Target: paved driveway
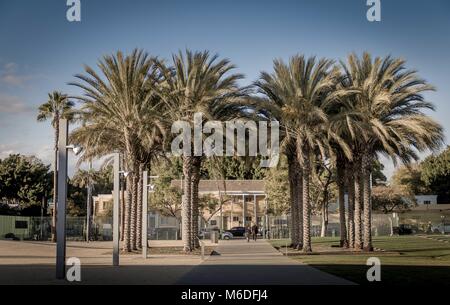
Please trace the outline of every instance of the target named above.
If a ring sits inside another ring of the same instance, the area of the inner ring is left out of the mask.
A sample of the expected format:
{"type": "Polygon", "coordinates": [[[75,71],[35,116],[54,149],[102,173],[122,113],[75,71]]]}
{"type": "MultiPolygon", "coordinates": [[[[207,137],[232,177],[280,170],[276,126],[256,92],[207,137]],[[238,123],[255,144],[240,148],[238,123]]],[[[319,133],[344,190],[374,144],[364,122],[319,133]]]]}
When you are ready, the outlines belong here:
{"type": "MultiPolygon", "coordinates": [[[[150,255],[146,261],[139,255],[129,255],[121,256],[121,267],[111,267],[111,243],[105,242],[86,243],[74,242],[68,242],[67,257],[78,257],[82,263],[82,284],[161,284],[165,285],[176,284],[189,284],[193,285],[214,284],[228,284],[237,285],[254,284],[258,285],[263,284],[293,285],[302,284],[352,284],[347,281],[302,264],[283,255],[277,251],[268,243],[262,240],[248,243],[244,240],[233,240],[229,241],[221,241],[216,250],[220,255],[209,256],[203,263],[199,256],[185,255],[150,255]]],[[[55,245],[51,243],[0,241],[0,284],[67,284],[67,282],[55,279],[55,245]]]]}
{"type": "Polygon", "coordinates": [[[264,240],[259,240],[256,242],[248,242],[245,240],[231,240],[227,241],[221,241],[217,249],[218,255],[211,256],[203,263],[194,267],[177,281],[177,284],[184,284],[205,285],[209,284],[228,285],[348,285],[353,283],[346,280],[324,272],[294,260],[283,255],[264,240]]]}

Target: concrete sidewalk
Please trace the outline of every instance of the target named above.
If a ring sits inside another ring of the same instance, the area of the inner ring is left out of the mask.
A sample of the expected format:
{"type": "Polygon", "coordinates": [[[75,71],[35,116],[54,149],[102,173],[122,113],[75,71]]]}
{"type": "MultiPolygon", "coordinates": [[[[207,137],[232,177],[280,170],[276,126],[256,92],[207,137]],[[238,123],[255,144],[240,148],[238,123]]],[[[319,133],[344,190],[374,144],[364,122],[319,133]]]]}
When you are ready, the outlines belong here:
{"type": "Polygon", "coordinates": [[[259,240],[256,242],[248,242],[245,240],[230,240],[228,241],[221,241],[216,251],[220,254],[209,257],[206,261],[201,264],[194,267],[177,281],[176,284],[185,285],[206,285],[210,284],[215,285],[350,285],[354,283],[319,270],[282,255],[280,252],[275,249],[265,240],[259,240]]]}
{"type": "MultiPolygon", "coordinates": [[[[67,257],[78,257],[82,263],[81,274],[82,280],[81,284],[127,284],[150,285],[171,285],[195,266],[202,262],[200,256],[179,254],[165,255],[155,255],[149,250],[148,259],[143,259],[140,254],[121,255],[119,267],[112,267],[112,242],[95,242],[87,243],[69,241],[67,245],[67,257]]],[[[5,241],[0,239],[0,285],[11,284],[69,284],[66,280],[55,280],[55,257],[56,249],[54,243],[40,242],[5,241]]],[[[167,247],[176,246],[182,243],[158,241],[158,243],[152,242],[151,246],[167,247]]]]}
{"type": "MultiPolygon", "coordinates": [[[[320,271],[284,256],[273,248],[268,242],[262,240],[248,243],[244,240],[221,241],[215,250],[221,254],[210,256],[204,261],[197,255],[149,255],[148,259],[143,259],[139,254],[121,255],[119,268],[111,266],[112,260],[111,242],[94,242],[90,243],[68,242],[67,249],[67,257],[78,257],[82,264],[82,284],[131,284],[152,285],[157,284],[164,285],[179,284],[194,285],[215,284],[236,285],[257,284],[293,285],[302,284],[351,284],[350,282],[320,271]]],[[[69,284],[65,280],[55,280],[55,245],[51,243],[37,242],[0,241],[0,284],[69,284]]],[[[172,242],[160,242],[157,246],[174,246],[180,244],[172,242]]]]}

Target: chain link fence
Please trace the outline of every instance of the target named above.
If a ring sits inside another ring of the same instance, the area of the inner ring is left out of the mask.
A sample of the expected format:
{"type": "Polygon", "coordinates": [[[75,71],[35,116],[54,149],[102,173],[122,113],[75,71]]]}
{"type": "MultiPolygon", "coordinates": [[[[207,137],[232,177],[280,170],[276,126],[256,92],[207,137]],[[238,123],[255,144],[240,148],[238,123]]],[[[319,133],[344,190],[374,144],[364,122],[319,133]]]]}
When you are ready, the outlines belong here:
{"type": "MultiPolygon", "coordinates": [[[[439,211],[409,211],[401,213],[380,214],[376,213],[372,213],[372,232],[373,236],[387,236],[401,234],[401,235],[420,234],[450,234],[450,211],[443,210],[439,211]]],[[[267,230],[267,237],[275,239],[290,238],[291,224],[291,218],[289,214],[284,216],[268,216],[267,226],[263,229],[267,230]]],[[[339,214],[333,213],[328,215],[328,223],[326,236],[331,237],[340,236],[339,214]]],[[[313,215],[311,220],[311,236],[316,237],[321,236],[322,221],[320,215],[313,215]]]]}
{"type": "MultiPolygon", "coordinates": [[[[31,240],[51,240],[51,231],[52,217],[42,217],[12,216],[0,215],[0,239],[31,240]]],[[[164,217],[160,216],[155,223],[154,216],[149,215],[148,236],[149,240],[176,240],[180,237],[177,219],[170,217],[164,217]]],[[[112,217],[108,217],[104,216],[100,217],[96,216],[91,220],[90,235],[90,240],[104,241],[108,241],[112,240],[112,217]]],[[[67,240],[80,241],[86,240],[86,235],[87,221],[86,217],[66,217],[66,232],[67,240]]]]}

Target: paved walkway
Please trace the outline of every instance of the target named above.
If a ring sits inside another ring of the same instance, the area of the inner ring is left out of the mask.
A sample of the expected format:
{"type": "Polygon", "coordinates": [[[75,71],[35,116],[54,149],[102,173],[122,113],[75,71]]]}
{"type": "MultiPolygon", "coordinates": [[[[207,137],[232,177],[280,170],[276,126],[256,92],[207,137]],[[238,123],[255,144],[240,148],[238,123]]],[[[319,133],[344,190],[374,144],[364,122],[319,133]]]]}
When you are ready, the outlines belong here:
{"type": "Polygon", "coordinates": [[[341,285],[348,285],[354,283],[324,272],[282,255],[282,254],[271,246],[267,241],[261,240],[249,243],[245,240],[230,240],[228,241],[221,241],[216,251],[221,254],[209,257],[206,261],[201,264],[194,267],[181,278],[176,284],[182,284],[205,285],[209,284],[226,285],[341,285]]]}
{"type": "MultiPolygon", "coordinates": [[[[67,257],[78,257],[82,263],[82,284],[161,284],[165,285],[176,284],[227,284],[231,285],[252,284],[275,284],[286,285],[309,284],[352,284],[347,281],[323,272],[284,256],[273,248],[268,242],[262,240],[248,243],[244,240],[221,241],[216,250],[220,255],[209,256],[203,263],[199,256],[189,255],[160,255],[150,254],[146,261],[140,255],[134,254],[120,256],[121,267],[111,267],[112,244],[108,242],[94,242],[90,243],[68,242],[67,257]]],[[[0,241],[0,284],[67,284],[67,282],[55,279],[55,245],[51,243],[37,242],[0,241]]],[[[179,244],[162,242],[157,246],[173,246],[179,244]]]]}

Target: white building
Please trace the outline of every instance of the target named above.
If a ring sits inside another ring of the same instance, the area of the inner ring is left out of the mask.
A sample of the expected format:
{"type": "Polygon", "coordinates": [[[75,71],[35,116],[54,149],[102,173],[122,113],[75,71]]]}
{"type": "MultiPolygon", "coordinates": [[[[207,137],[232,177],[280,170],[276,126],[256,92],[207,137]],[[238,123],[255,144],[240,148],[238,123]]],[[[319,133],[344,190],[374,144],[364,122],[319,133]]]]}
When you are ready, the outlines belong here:
{"type": "Polygon", "coordinates": [[[415,197],[418,205],[432,205],[437,204],[437,195],[416,195],[415,197]]]}

